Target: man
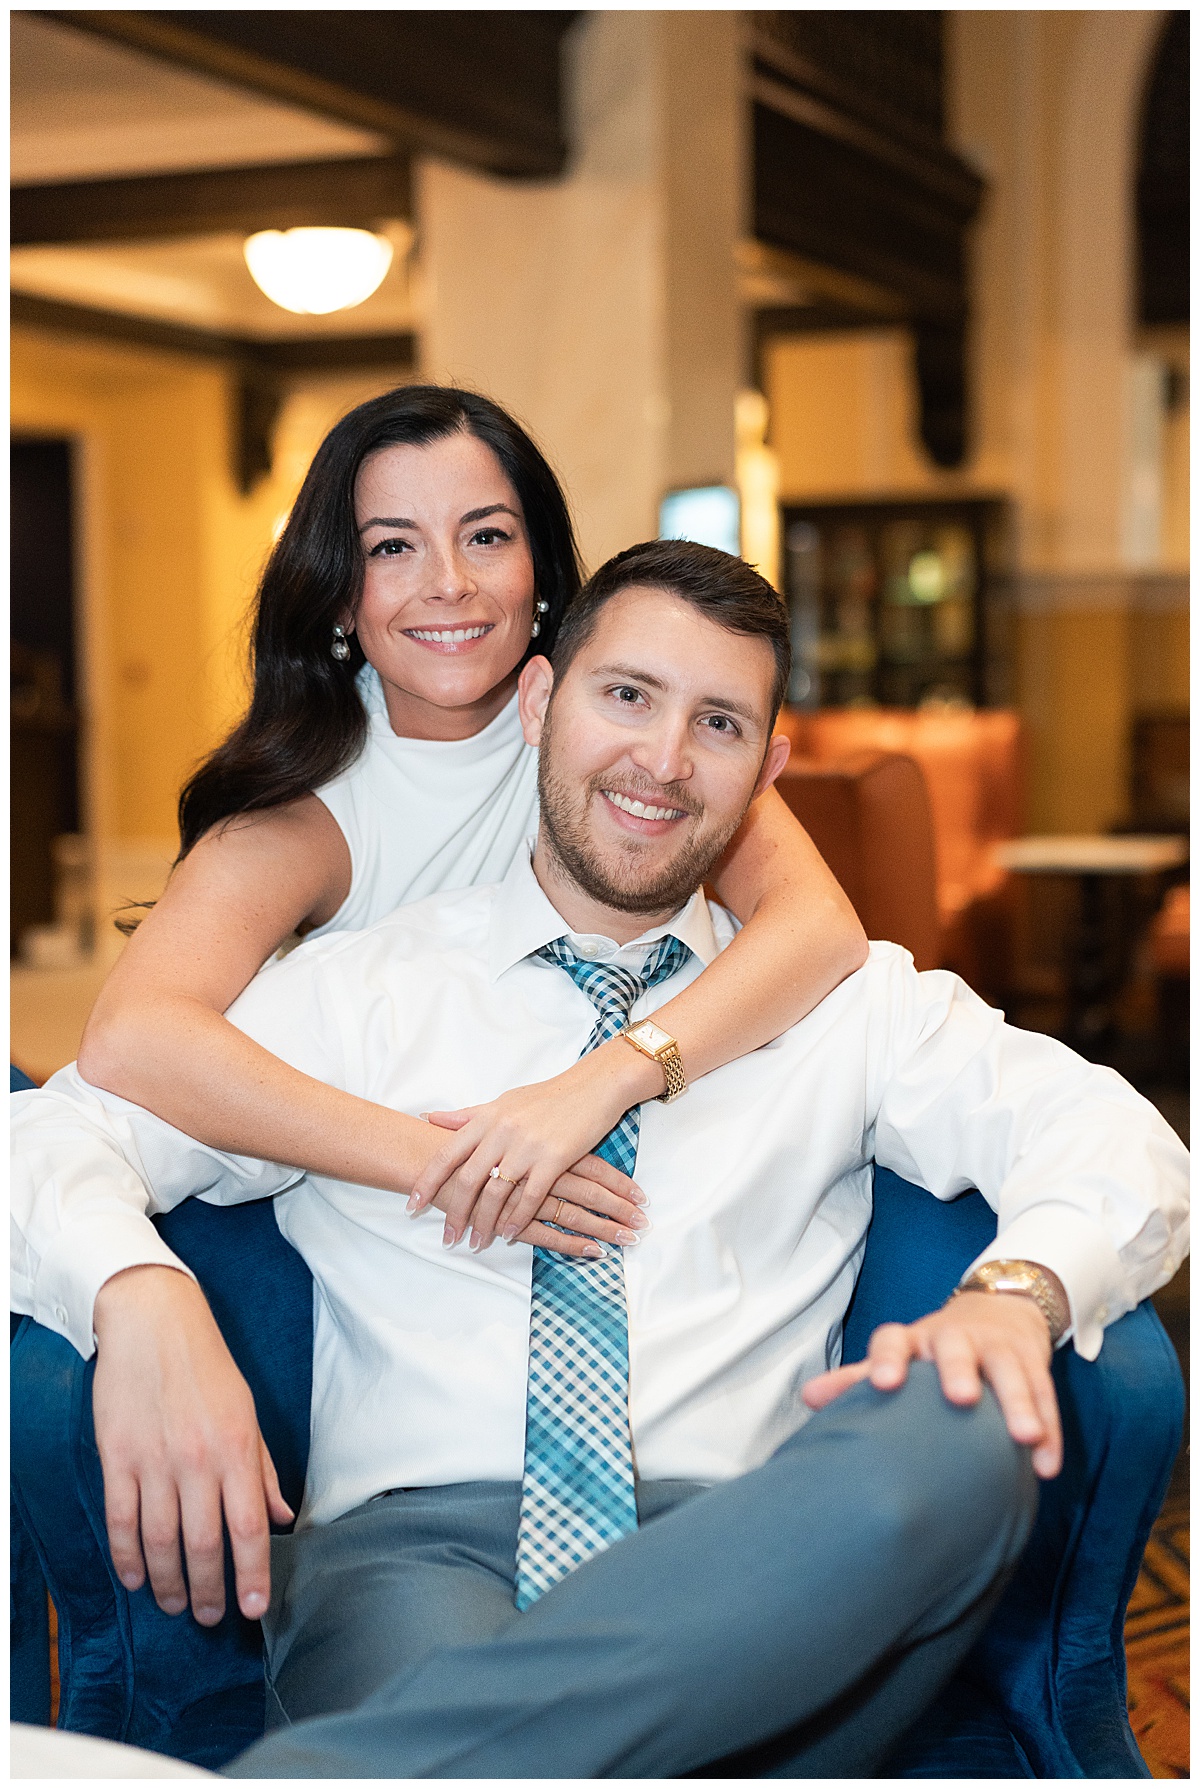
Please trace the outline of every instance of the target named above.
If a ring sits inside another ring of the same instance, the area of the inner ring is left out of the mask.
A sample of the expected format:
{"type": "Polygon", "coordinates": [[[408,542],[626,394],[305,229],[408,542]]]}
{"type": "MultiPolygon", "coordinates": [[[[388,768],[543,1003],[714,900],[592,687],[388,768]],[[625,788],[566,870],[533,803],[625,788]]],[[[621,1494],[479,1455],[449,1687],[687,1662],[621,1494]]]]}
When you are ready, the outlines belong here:
{"type": "MultiPolygon", "coordinates": [[[[552,1249],[446,1250],[431,1212],[409,1219],[394,1195],[222,1157],[67,1072],[18,1104],[18,1306],[98,1355],[95,1403],[114,1559],[129,1585],[141,1583],[143,1554],[162,1606],[184,1607],[180,1528],[196,1613],[220,1615],[220,1510],[232,1535],[243,1612],[266,1606],[265,1507],[287,1519],[247,1396],[199,1294],[145,1217],[196,1192],[227,1201],[281,1189],[279,1225],[311,1266],[317,1286],[312,1448],[300,1526],[275,1544],[267,1637],[269,1697],[279,1728],[237,1762],[234,1775],[269,1776],[857,1775],[874,1770],[978,1634],[1032,1521],[1034,1477],[1058,1471],[1062,1449],[1048,1359],[1063,1335],[1094,1357],[1104,1327],[1167,1279],[1184,1251],[1186,1156],[1167,1126],[1129,1087],[1047,1039],[1014,1032],[948,973],[917,975],[905,953],[885,944],[813,1013],[772,1045],[708,1076],[682,1098],[629,1113],[606,1142],[647,1191],[650,1223],[637,1248],[574,1264],[552,1249]],[[869,1213],[872,1157],[946,1197],[975,1184],[999,1207],[1000,1230],[980,1283],[916,1325],[879,1330],[864,1368],[833,1365],[869,1213]],[[985,1289],[998,1260],[1013,1290],[985,1289]]],[[[772,590],[741,562],[702,547],[664,541],[628,550],[590,580],[548,663],[535,658],[520,679],[524,727],[540,749],[541,827],[534,851],[497,887],[446,894],[400,911],[368,933],[322,939],[263,972],[230,1011],[248,1033],[308,1073],[415,1113],[472,1104],[549,1075],[627,1025],[679,1082],[670,1044],[640,1024],[731,938],[731,921],[696,892],[751,801],[787,759],[771,730],[788,671],[786,619],[772,590]]]]}

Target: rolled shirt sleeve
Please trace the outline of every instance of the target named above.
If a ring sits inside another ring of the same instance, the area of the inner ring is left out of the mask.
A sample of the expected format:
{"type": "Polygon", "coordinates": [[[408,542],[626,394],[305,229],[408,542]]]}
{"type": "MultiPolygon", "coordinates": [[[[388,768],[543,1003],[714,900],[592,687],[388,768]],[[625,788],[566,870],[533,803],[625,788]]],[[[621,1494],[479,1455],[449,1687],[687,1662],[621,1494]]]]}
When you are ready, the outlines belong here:
{"type": "Polygon", "coordinates": [[[1072,1337],[1081,1356],[1096,1358],[1105,1328],[1169,1279],[1188,1252],[1188,1153],[1155,1108],[1111,1070],[1089,1063],[1052,1038],[1010,1027],[957,977],[943,970],[918,975],[908,958],[896,952],[890,965],[891,999],[879,1003],[888,1031],[871,1067],[878,1076],[874,1147],[876,1160],[945,1200],[975,1186],[997,1211],[998,1236],[972,1265],[991,1259],[1027,1259],[1047,1267],[1061,1279],[1070,1303],[1072,1337]]]}
{"type": "MultiPolygon", "coordinates": [[[[140,1107],[85,1082],[73,1064],[52,1077],[43,1088],[11,1096],[12,1308],[67,1338],[85,1359],[93,1353],[92,1311],[99,1288],[117,1273],[138,1265],[159,1265],[191,1273],[160,1238],[151,1218],[196,1195],[215,1203],[238,1203],[274,1195],[303,1178],[296,1168],[223,1152],[204,1145],[140,1107]]],[[[311,953],[295,954],[259,973],[227,1016],[251,1037],[302,1071],[337,1085],[342,1073],[341,1030],[328,1005],[322,970],[325,953],[315,946],[311,953]]]]}

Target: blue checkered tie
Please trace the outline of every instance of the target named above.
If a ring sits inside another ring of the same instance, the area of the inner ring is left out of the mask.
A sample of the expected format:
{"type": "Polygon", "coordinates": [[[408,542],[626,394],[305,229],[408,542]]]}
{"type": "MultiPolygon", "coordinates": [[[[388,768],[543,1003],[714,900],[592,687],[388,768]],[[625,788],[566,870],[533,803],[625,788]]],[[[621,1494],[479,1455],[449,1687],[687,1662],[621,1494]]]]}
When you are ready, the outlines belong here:
{"type": "MultiPolygon", "coordinates": [[[[525,1461],[518,1537],[516,1603],[523,1610],[585,1560],[638,1527],[628,1412],[628,1332],[622,1255],[617,1248],[600,1260],[585,1260],[539,1248],[534,1251],[525,1461]]],[[[582,1055],[624,1030],[633,1004],[645,990],[665,980],[688,960],[689,947],[667,936],[650,951],[640,977],[619,966],[583,961],[560,938],[537,953],[562,967],[598,1009],[599,1016],[582,1055]]],[[[640,1111],[635,1105],[600,1143],[594,1152],[631,1177],[636,1164],[640,1111]]]]}

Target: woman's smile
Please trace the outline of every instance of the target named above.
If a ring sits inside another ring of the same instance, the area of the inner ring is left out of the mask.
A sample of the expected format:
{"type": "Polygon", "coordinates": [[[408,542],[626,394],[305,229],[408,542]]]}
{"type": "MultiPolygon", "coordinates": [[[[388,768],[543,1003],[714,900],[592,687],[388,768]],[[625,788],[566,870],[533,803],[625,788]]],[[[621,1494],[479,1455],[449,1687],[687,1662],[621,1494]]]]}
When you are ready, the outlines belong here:
{"type": "Polygon", "coordinates": [[[458,653],[469,649],[477,642],[493,631],[493,623],[478,624],[437,629],[407,628],[399,630],[408,638],[442,653],[458,653]]]}

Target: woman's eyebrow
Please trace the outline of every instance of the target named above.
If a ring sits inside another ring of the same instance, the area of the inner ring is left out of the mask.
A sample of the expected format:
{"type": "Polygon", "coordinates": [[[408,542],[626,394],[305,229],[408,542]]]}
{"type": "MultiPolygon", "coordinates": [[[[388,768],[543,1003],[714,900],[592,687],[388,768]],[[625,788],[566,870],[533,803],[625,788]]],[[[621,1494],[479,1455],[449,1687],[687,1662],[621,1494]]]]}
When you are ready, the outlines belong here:
{"type": "MultiPolygon", "coordinates": [[[[466,512],[460,519],[460,525],[476,522],[498,513],[502,513],[512,516],[516,521],[521,519],[519,513],[503,502],[490,505],[466,512]]],[[[412,529],[419,525],[412,519],[401,517],[371,517],[358,526],[360,534],[375,526],[412,529]]]]}
{"type": "Polygon", "coordinates": [[[466,512],[460,519],[460,524],[476,522],[482,520],[491,515],[502,513],[512,516],[516,521],[521,519],[519,513],[506,504],[502,503],[498,503],[466,512]]]}

